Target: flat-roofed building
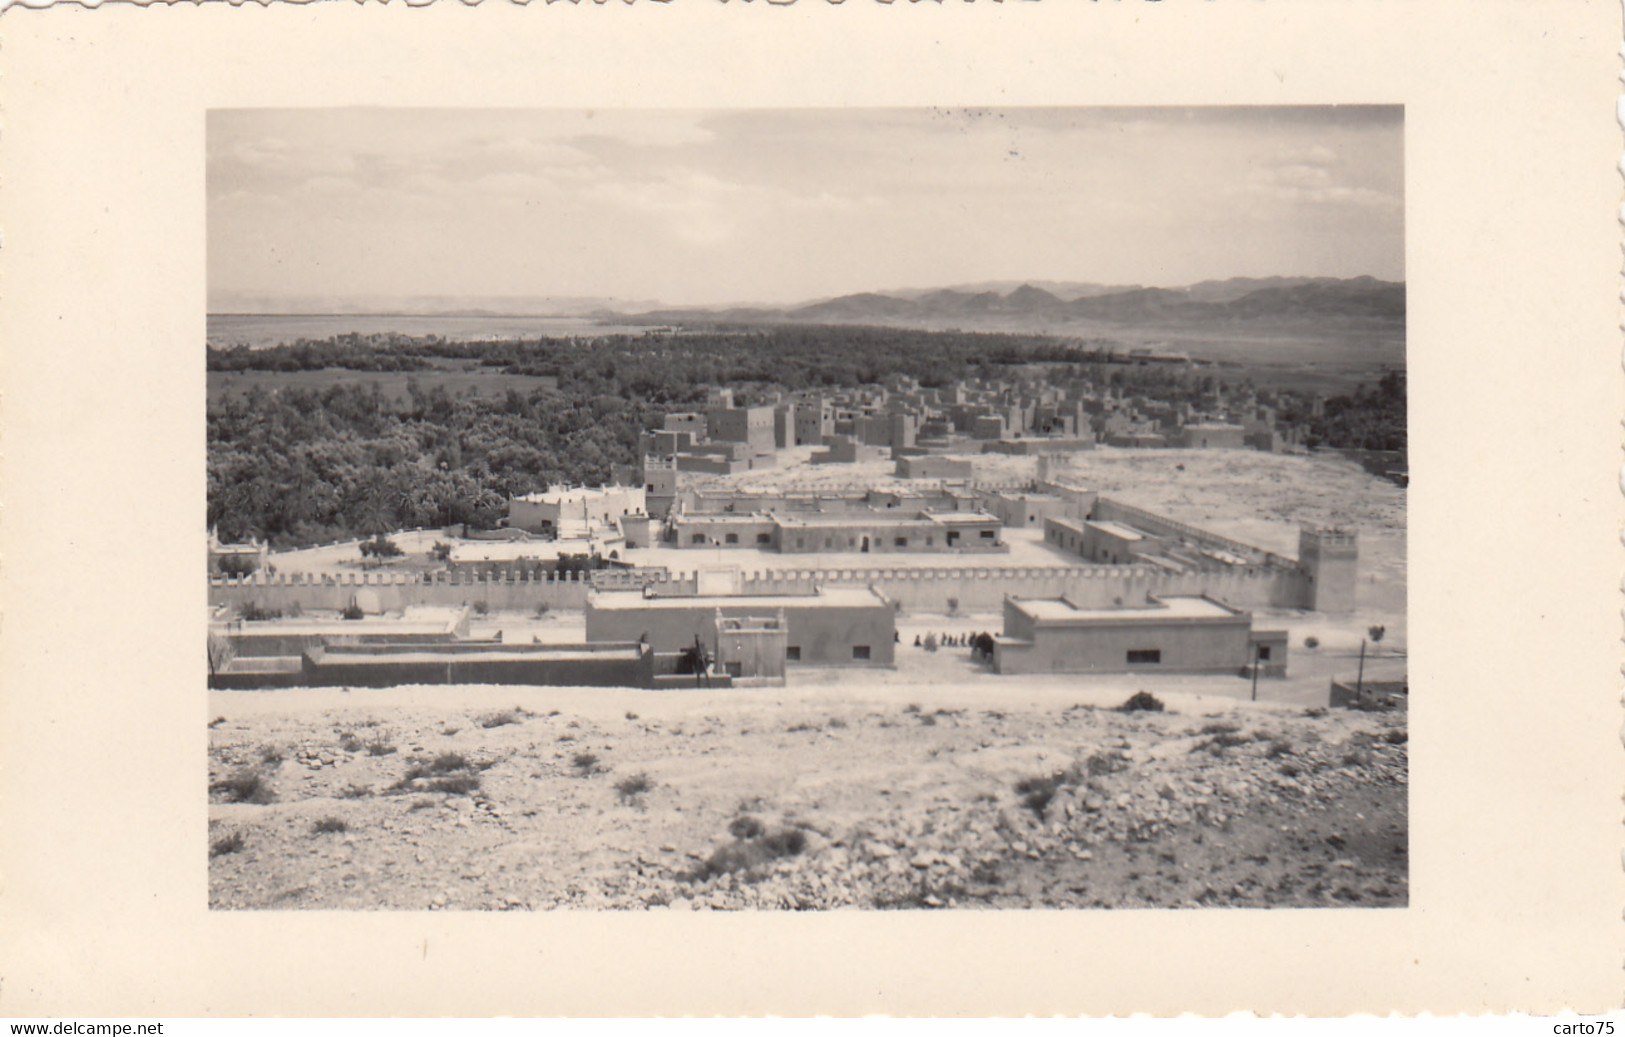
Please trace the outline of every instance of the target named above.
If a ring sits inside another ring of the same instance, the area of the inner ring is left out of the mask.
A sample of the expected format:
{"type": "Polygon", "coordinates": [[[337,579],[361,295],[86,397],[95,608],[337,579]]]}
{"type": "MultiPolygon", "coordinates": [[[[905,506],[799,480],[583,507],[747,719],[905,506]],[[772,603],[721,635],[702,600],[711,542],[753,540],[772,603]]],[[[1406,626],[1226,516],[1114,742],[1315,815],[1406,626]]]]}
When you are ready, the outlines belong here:
{"type": "MultiPolygon", "coordinates": [[[[1252,615],[1208,596],[1169,596],[1150,599],[1146,605],[1102,608],[1079,606],[1067,598],[1037,599],[1006,598],[1004,609],[1004,632],[994,639],[994,670],[1002,674],[1143,672],[1170,673],[1241,673],[1252,664],[1252,615]]],[[[1285,658],[1267,662],[1284,670],[1285,658]]],[[[1284,654],[1284,646],[1271,639],[1270,646],[1284,654]]]]}
{"type": "Polygon", "coordinates": [[[1119,521],[1092,521],[1084,522],[1083,556],[1091,561],[1104,564],[1131,564],[1141,555],[1159,553],[1163,543],[1162,539],[1119,521]]]}
{"type": "Polygon", "coordinates": [[[860,553],[986,551],[1008,551],[999,534],[1001,525],[997,518],[984,512],[891,512],[879,511],[836,514],[805,514],[779,516],[776,543],[782,553],[856,552],[860,553]]]}
{"type": "Polygon", "coordinates": [[[707,436],[708,428],[706,415],[698,412],[672,412],[664,415],[662,427],[665,431],[689,433],[692,441],[704,440],[707,436]]]}
{"type": "Polygon", "coordinates": [[[895,465],[895,473],[898,477],[908,479],[969,479],[974,475],[973,464],[970,460],[931,455],[898,456],[895,465]]]}
{"type": "Polygon", "coordinates": [[[787,665],[848,666],[891,666],[895,658],[895,612],[890,602],[870,588],[822,588],[811,594],[761,595],[647,596],[639,590],[606,590],[589,593],[586,608],[586,641],[645,642],[657,653],[680,652],[695,645],[696,638],[718,659],[719,619],[782,619],[787,665]]]}
{"type": "Polygon", "coordinates": [[[642,486],[611,486],[596,489],[555,487],[547,491],[509,499],[508,526],[530,532],[560,537],[585,536],[594,531],[616,528],[622,515],[645,513],[645,491],[642,486]]]}
{"type": "Polygon", "coordinates": [[[1005,526],[1015,528],[1040,528],[1045,518],[1066,516],[1072,512],[1073,505],[1060,497],[1041,492],[998,491],[987,494],[984,500],[985,509],[999,518],[1005,526]]]}
{"type": "Polygon", "coordinates": [[[747,444],[750,455],[770,455],[775,450],[775,413],[773,407],[726,407],[713,409],[707,412],[706,418],[709,437],[712,441],[747,444]]]}
{"type": "Polygon", "coordinates": [[[673,512],[668,524],[674,547],[703,549],[721,547],[758,548],[788,553],[1008,551],[999,534],[1001,524],[996,517],[981,511],[932,512],[902,507],[850,507],[821,510],[713,512],[686,509],[673,512]]]}

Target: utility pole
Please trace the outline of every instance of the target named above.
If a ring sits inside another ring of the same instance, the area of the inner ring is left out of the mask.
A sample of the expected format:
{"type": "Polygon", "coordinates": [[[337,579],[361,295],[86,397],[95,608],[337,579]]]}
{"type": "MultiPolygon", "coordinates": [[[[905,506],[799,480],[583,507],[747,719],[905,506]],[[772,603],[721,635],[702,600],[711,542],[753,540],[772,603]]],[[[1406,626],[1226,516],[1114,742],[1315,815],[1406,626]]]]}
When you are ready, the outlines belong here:
{"type": "Polygon", "coordinates": [[[1252,701],[1257,701],[1257,694],[1258,674],[1260,662],[1260,650],[1259,646],[1256,642],[1253,646],[1254,654],[1252,669],[1252,684],[1251,697],[1252,701]]]}
{"type": "Polygon", "coordinates": [[[1363,667],[1367,642],[1365,638],[1362,639],[1357,676],[1356,701],[1361,698],[1363,691],[1363,667]]]}

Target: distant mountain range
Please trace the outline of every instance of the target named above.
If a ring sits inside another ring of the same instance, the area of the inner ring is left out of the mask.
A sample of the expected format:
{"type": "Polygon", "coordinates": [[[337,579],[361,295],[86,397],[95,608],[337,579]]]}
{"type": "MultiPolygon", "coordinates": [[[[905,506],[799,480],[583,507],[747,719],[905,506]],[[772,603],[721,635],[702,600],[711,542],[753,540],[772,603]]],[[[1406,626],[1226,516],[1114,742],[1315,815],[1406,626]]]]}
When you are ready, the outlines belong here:
{"type": "Polygon", "coordinates": [[[1370,278],[1237,278],[1170,289],[1054,283],[964,287],[846,295],[803,305],[778,308],[664,309],[635,314],[605,309],[600,315],[646,321],[679,323],[696,321],[909,324],[1015,325],[1050,329],[1071,324],[1164,324],[1168,325],[1303,318],[1402,324],[1406,313],[1405,285],[1370,278]]]}
{"type": "Polygon", "coordinates": [[[277,297],[225,292],[211,298],[211,312],[250,314],[404,315],[454,317],[580,317],[627,324],[766,323],[865,324],[925,328],[1073,333],[1111,330],[1111,326],[1186,329],[1238,324],[1317,324],[1329,327],[1376,326],[1402,330],[1406,311],[1405,284],[1370,278],[1240,277],[1173,288],[1048,281],[1005,281],[854,294],[783,306],[670,307],[651,300],[555,296],[277,297]]]}

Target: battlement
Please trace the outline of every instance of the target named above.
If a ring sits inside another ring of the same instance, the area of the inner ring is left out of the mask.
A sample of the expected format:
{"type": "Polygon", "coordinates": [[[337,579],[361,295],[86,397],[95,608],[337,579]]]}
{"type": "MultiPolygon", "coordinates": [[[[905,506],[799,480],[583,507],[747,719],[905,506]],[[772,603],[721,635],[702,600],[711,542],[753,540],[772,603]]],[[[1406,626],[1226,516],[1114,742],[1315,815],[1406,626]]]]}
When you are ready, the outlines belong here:
{"type": "Polygon", "coordinates": [[[1300,527],[1300,557],[1312,549],[1323,555],[1338,552],[1358,552],[1358,532],[1335,528],[1307,526],[1300,527]]]}
{"type": "Polygon", "coordinates": [[[1332,613],[1346,613],[1355,610],[1358,576],[1358,537],[1356,532],[1341,529],[1304,526],[1300,528],[1299,562],[1309,578],[1309,606],[1317,611],[1332,613]]]}

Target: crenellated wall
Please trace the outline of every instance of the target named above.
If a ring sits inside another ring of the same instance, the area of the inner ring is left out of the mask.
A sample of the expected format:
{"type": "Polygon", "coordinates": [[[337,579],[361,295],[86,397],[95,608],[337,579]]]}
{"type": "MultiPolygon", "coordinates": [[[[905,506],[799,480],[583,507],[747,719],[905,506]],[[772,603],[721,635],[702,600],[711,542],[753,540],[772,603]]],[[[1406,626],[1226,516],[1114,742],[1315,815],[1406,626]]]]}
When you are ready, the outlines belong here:
{"type": "MultiPolygon", "coordinates": [[[[744,594],[809,593],[815,587],[871,587],[908,610],[943,611],[949,598],[957,599],[960,610],[997,610],[1006,596],[1038,598],[1065,596],[1082,606],[1144,603],[1146,596],[1210,594],[1240,608],[1307,608],[1309,601],[1308,581],[1300,570],[1268,567],[1218,567],[1204,571],[1178,573],[1140,565],[1131,566],[906,568],[900,567],[774,569],[742,575],[744,594]]],[[[597,572],[589,578],[572,572],[555,579],[482,578],[449,574],[351,573],[338,576],[267,575],[259,573],[238,579],[210,578],[209,604],[237,607],[252,601],[264,608],[342,609],[355,599],[369,612],[397,610],[410,605],[459,605],[483,602],[492,610],[533,610],[539,605],[562,609],[583,609],[589,589],[636,589],[651,585],[654,594],[695,594],[696,574],[647,569],[597,572]]]]}
{"type": "Polygon", "coordinates": [[[534,609],[543,603],[550,608],[581,609],[592,584],[586,573],[546,574],[552,578],[532,578],[526,573],[489,577],[481,573],[459,574],[441,572],[432,574],[390,573],[294,574],[267,575],[261,572],[237,579],[212,577],[209,582],[209,605],[239,607],[251,601],[264,608],[287,610],[296,605],[303,609],[341,610],[355,600],[367,612],[392,611],[414,605],[456,606],[484,601],[490,609],[534,609]]]}

